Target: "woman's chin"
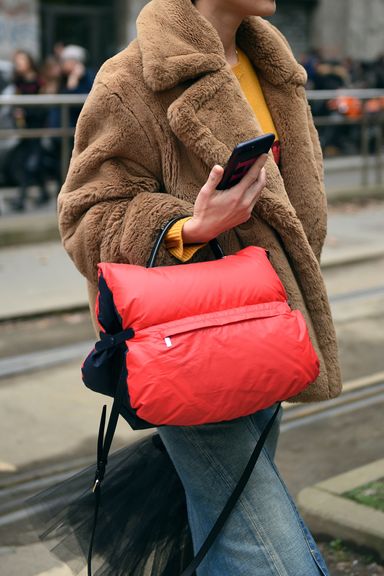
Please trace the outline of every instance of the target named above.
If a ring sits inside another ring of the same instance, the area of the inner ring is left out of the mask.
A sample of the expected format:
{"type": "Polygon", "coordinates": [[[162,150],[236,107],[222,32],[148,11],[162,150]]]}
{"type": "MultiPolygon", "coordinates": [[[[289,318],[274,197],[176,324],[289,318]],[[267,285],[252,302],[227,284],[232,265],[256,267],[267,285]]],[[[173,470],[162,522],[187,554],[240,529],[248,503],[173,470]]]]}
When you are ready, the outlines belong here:
{"type": "Polygon", "coordinates": [[[258,13],[254,15],[265,17],[272,16],[275,14],[277,8],[276,5],[276,1],[274,0],[254,0],[254,7],[256,8],[257,12],[258,13]]]}

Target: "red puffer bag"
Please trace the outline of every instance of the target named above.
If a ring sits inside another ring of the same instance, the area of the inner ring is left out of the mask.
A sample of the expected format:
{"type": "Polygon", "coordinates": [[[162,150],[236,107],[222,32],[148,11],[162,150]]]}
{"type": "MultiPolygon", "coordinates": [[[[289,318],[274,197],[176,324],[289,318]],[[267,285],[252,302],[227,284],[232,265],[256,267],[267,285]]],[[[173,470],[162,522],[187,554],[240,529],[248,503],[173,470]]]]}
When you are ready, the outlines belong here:
{"type": "MultiPolygon", "coordinates": [[[[161,267],[147,267],[125,264],[101,263],[99,267],[99,289],[96,311],[101,330],[101,339],[83,364],[83,380],[90,388],[113,396],[118,382],[124,380],[124,409],[120,411],[134,429],[162,425],[196,425],[229,420],[250,414],[296,395],[317,378],[319,371],[319,362],[310,340],[305,321],[300,311],[290,309],[285,290],[263,248],[250,246],[233,255],[212,261],[161,267]]],[[[152,266],[160,244],[173,221],[162,231],[151,257],[152,266]]]]}

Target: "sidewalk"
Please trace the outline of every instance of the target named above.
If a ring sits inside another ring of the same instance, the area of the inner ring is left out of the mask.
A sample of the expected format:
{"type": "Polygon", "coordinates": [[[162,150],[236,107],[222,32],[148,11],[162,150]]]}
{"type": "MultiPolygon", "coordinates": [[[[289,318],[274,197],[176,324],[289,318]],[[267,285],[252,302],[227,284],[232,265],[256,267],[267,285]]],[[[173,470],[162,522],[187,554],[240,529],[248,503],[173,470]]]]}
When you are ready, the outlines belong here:
{"type": "MultiPolygon", "coordinates": [[[[108,411],[112,402],[109,398],[89,391],[81,382],[81,360],[80,355],[77,360],[57,366],[16,376],[2,378],[0,388],[2,433],[0,439],[0,451],[1,455],[0,470],[16,471],[20,469],[31,472],[31,476],[36,475],[41,463],[45,466],[56,463],[95,455],[97,431],[102,404],[108,404],[108,411]]],[[[114,448],[140,436],[141,432],[133,432],[121,418],[116,433],[116,446],[114,441],[114,448]]],[[[0,488],[3,483],[0,476],[0,488]]]]}
{"type": "MultiPolygon", "coordinates": [[[[87,295],[85,279],[78,272],[58,240],[53,241],[0,248],[0,283],[2,287],[2,297],[0,303],[0,319],[14,318],[26,315],[34,315],[87,307],[87,295]]],[[[328,228],[328,235],[322,258],[322,267],[325,269],[343,264],[384,256],[384,203],[377,203],[365,208],[353,208],[350,213],[334,207],[330,209],[328,228]]],[[[39,216],[12,217],[0,221],[0,243],[12,237],[12,228],[15,232],[15,242],[27,237],[26,227],[31,231],[31,240],[36,242],[47,226],[50,235],[54,230],[56,215],[43,214],[39,216]]]]}
{"type": "Polygon", "coordinates": [[[2,287],[2,297],[0,303],[0,319],[15,318],[87,307],[87,296],[86,281],[76,269],[59,241],[53,241],[29,245],[9,247],[0,250],[0,283],[2,287]]]}
{"type": "Polygon", "coordinates": [[[316,533],[324,533],[343,540],[352,541],[358,546],[373,550],[384,560],[384,509],[379,507],[378,502],[383,502],[379,495],[375,506],[367,505],[375,492],[372,486],[383,482],[384,474],[384,458],[371,463],[303,489],[298,496],[298,505],[312,530],[316,533]],[[362,487],[365,497],[365,503],[351,499],[347,495],[362,487]]]}
{"type": "Polygon", "coordinates": [[[0,249],[9,246],[24,245],[53,240],[59,240],[59,235],[57,221],[56,206],[52,205],[42,210],[22,214],[0,215],[0,249]]]}

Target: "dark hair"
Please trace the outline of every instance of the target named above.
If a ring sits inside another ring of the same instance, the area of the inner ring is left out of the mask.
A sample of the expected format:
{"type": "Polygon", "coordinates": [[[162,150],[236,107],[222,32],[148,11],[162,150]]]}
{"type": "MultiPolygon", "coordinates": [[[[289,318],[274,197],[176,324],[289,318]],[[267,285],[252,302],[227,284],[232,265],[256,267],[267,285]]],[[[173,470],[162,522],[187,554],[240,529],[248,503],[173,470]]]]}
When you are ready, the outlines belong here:
{"type": "MultiPolygon", "coordinates": [[[[38,67],[36,62],[32,55],[28,52],[24,50],[16,50],[13,56],[13,59],[19,55],[24,55],[28,61],[30,67],[37,75],[38,73],[38,67]]],[[[20,76],[15,69],[14,76],[14,80],[18,79],[20,76]]]]}

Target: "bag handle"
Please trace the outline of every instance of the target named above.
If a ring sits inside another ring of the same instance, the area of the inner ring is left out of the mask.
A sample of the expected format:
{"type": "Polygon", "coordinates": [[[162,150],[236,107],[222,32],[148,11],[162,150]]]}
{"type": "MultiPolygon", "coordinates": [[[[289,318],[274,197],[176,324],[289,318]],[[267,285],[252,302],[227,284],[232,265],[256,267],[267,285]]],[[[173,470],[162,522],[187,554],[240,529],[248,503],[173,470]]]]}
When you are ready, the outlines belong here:
{"type": "MultiPolygon", "coordinates": [[[[152,248],[151,253],[146,266],[148,268],[154,267],[162,244],[166,235],[175,223],[181,219],[188,217],[184,215],[180,215],[173,218],[165,224],[159,233],[152,248]]],[[[217,239],[215,238],[208,242],[209,245],[216,259],[220,259],[224,257],[224,253],[217,239]]]]}

